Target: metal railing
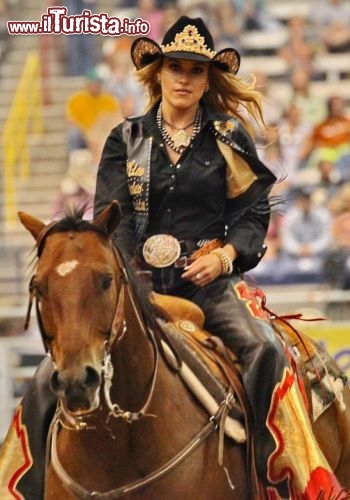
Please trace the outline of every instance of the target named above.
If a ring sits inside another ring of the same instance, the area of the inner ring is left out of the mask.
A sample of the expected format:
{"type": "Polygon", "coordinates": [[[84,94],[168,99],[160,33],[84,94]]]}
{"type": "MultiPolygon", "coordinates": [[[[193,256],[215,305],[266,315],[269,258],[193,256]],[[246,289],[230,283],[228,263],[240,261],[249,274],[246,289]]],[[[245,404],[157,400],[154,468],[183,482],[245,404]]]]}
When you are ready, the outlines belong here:
{"type": "Polygon", "coordinates": [[[3,134],[4,166],[4,222],[11,225],[16,219],[17,200],[16,199],[16,178],[22,181],[26,179],[30,176],[30,162],[28,138],[29,133],[42,134],[43,130],[42,113],[42,99],[40,60],[38,52],[30,52],[27,56],[25,64],[17,86],[8,117],[5,124],[3,134]]]}

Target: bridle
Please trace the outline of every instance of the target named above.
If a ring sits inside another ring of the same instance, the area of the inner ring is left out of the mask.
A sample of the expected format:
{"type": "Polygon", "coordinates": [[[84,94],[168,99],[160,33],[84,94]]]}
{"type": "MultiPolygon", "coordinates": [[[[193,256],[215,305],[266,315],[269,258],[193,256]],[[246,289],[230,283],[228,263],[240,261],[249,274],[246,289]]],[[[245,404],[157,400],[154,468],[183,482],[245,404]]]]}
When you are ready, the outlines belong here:
{"type": "MultiPolygon", "coordinates": [[[[135,301],[128,275],[121,253],[111,243],[113,254],[120,273],[120,285],[116,307],[109,336],[105,343],[105,354],[102,362],[103,386],[104,399],[109,410],[107,421],[110,417],[119,418],[130,424],[142,418],[156,416],[148,413],[153,396],[157,379],[159,360],[159,344],[153,331],[150,327],[146,326],[135,301]],[[149,392],[141,409],[135,412],[124,410],[116,403],[112,402],[110,394],[114,370],[111,358],[111,350],[115,341],[119,342],[127,332],[124,310],[126,294],[127,295],[141,331],[150,340],[153,351],[153,368],[149,392]]],[[[106,492],[89,491],[72,478],[63,467],[59,459],[57,451],[57,435],[61,426],[72,430],[79,431],[89,428],[87,422],[83,421],[85,417],[75,417],[67,413],[62,404],[58,404],[55,415],[51,423],[48,435],[47,458],[46,463],[48,468],[50,458],[53,469],[66,488],[80,499],[114,500],[143,488],[156,481],[174,469],[215,431],[223,428],[223,424],[231,405],[231,398],[226,398],[220,405],[216,414],[211,416],[206,424],[179,453],[156,470],[140,479],[106,492]]],[[[25,323],[25,329],[29,324],[31,309],[34,301],[38,325],[46,353],[52,357],[49,338],[45,330],[40,309],[40,298],[36,292],[34,285],[35,275],[31,279],[29,287],[29,301],[25,323]]],[[[49,235],[57,222],[54,222],[45,227],[37,240],[37,257],[40,258],[46,237],[49,235]]],[[[173,354],[177,360],[177,356],[173,354]]]]}
{"type": "MultiPolygon", "coordinates": [[[[114,257],[120,276],[120,288],[118,292],[118,299],[110,331],[108,337],[105,342],[105,348],[104,357],[102,362],[103,390],[105,401],[110,411],[109,416],[122,419],[130,423],[139,419],[145,416],[151,416],[147,412],[152,400],[157,377],[159,358],[159,352],[154,333],[151,329],[146,327],[135,301],[131,288],[127,271],[120,252],[117,248],[110,243],[114,257]],[[111,401],[110,393],[114,371],[111,359],[111,350],[115,341],[120,341],[125,335],[127,328],[124,313],[125,297],[127,293],[134,313],[142,333],[150,340],[153,351],[153,367],[149,392],[145,402],[139,411],[133,412],[127,410],[123,410],[118,404],[111,401]]],[[[29,327],[30,316],[33,302],[35,302],[36,315],[39,329],[45,350],[46,354],[52,358],[53,364],[55,367],[55,361],[50,348],[50,339],[45,330],[40,308],[40,298],[36,292],[34,284],[35,282],[35,275],[33,275],[30,281],[29,288],[29,300],[25,322],[25,329],[29,327]]],[[[37,257],[40,259],[46,238],[53,230],[58,221],[54,221],[43,229],[37,240],[37,257]]],[[[62,416],[64,415],[74,430],[80,430],[88,425],[83,422],[81,417],[73,417],[64,410],[63,405],[60,405],[62,416]]]]}

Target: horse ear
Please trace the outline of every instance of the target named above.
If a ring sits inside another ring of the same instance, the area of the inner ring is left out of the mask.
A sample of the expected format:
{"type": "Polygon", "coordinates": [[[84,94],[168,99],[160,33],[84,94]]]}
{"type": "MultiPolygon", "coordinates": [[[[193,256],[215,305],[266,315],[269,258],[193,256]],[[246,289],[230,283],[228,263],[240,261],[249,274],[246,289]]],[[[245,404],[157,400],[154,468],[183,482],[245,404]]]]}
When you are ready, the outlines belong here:
{"type": "Polygon", "coordinates": [[[117,227],[120,221],[121,217],[121,210],[120,205],[118,201],[114,200],[91,222],[95,225],[102,229],[109,235],[113,233],[117,227]]]}
{"type": "Polygon", "coordinates": [[[23,226],[31,233],[36,241],[39,235],[45,227],[45,223],[22,211],[18,211],[18,216],[23,226]]]}

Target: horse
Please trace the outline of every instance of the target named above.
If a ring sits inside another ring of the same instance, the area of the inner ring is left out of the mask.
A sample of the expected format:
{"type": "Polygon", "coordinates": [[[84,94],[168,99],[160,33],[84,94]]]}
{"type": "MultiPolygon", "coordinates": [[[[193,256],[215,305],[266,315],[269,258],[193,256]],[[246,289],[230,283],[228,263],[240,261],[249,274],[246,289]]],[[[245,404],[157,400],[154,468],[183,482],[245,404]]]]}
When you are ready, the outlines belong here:
{"type": "Polygon", "coordinates": [[[90,498],[87,492],[96,492],[90,497],[99,498],[97,492],[106,493],[101,498],[116,498],[123,492],[126,498],[175,500],[181,498],[223,500],[231,497],[239,499],[250,498],[250,486],[246,471],[244,448],[231,440],[224,443],[225,462],[235,464],[230,473],[231,487],[224,470],[217,462],[218,440],[214,422],[203,407],[195,400],[176,373],[160,355],[154,335],[145,325],[144,315],[149,315],[145,298],[135,296],[136,285],[131,285],[131,273],[127,272],[119,252],[114,249],[110,237],[116,228],[119,218],[119,207],[114,202],[91,223],[74,217],[62,220],[52,228],[26,214],[20,214],[20,219],[37,241],[38,257],[35,276],[30,287],[40,305],[37,309],[44,342],[52,357],[54,369],[51,379],[51,386],[61,403],[60,432],[52,434],[51,461],[46,475],[45,500],[90,498]],[[68,488],[61,479],[68,474],[73,480],[68,488]],[[99,397],[102,384],[108,397],[99,397]],[[59,474],[60,469],[68,473],[59,474]]]}
{"type": "MultiPolygon", "coordinates": [[[[38,257],[35,274],[30,283],[31,299],[35,301],[38,322],[45,347],[52,359],[53,368],[50,383],[59,403],[50,429],[51,441],[45,484],[45,500],[89,498],[108,499],[123,497],[138,500],[177,499],[214,500],[265,498],[257,490],[247,466],[247,447],[220,435],[218,422],[221,414],[210,416],[180,379],[178,372],[165,357],[159,337],[159,323],[155,318],[155,311],[146,294],[138,292],[139,284],[125,258],[113,243],[112,236],[120,220],[120,205],[114,201],[91,221],[86,221],[78,213],[48,225],[24,212],[19,213],[20,220],[36,241],[38,257]],[[218,459],[218,450],[221,446],[226,467],[218,459]]],[[[344,412],[334,403],[323,413],[314,425],[314,432],[323,452],[342,485],[350,489],[350,391],[346,386],[343,394],[344,412]]]]}

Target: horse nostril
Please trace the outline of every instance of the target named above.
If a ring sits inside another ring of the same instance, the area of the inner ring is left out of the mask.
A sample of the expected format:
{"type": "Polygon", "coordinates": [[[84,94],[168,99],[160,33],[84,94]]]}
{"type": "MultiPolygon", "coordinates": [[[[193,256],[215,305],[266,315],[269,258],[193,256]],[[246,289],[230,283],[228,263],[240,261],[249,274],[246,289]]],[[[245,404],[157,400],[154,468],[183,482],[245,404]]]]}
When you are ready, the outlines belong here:
{"type": "Polygon", "coordinates": [[[62,386],[62,382],[60,380],[60,376],[58,371],[57,370],[53,372],[51,378],[51,385],[52,389],[56,392],[58,392],[62,386]]]}
{"type": "Polygon", "coordinates": [[[51,377],[51,386],[52,390],[56,393],[63,393],[67,394],[74,390],[78,390],[83,391],[96,389],[100,384],[101,378],[97,370],[90,366],[87,366],[78,373],[72,373],[67,370],[60,372],[56,370],[53,373],[51,377]]]}
{"type": "Polygon", "coordinates": [[[86,366],[86,374],[84,384],[85,387],[92,388],[98,387],[100,383],[100,376],[98,372],[92,367],[88,366],[87,368],[86,366]]]}

